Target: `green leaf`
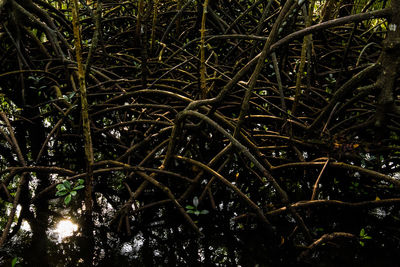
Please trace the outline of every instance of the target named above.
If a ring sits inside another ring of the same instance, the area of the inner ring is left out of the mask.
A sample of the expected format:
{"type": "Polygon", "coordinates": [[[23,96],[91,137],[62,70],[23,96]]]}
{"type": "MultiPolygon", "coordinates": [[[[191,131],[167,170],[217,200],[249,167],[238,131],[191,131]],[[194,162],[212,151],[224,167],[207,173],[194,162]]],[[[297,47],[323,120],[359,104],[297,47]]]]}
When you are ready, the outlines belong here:
{"type": "Polygon", "coordinates": [[[65,186],[62,184],[58,184],[56,187],[58,191],[65,190],[66,190],[65,186]]]}
{"type": "Polygon", "coordinates": [[[372,239],[372,237],[370,236],[364,236],[363,239],[372,239]]]}
{"type": "Polygon", "coordinates": [[[82,185],[77,185],[79,186],[74,187],[73,190],[79,190],[84,188],[86,186],[82,185]]]}
{"type": "Polygon", "coordinates": [[[204,215],[209,213],[209,211],[207,210],[203,210],[199,213],[204,215]]]}
{"type": "Polygon", "coordinates": [[[360,232],[360,237],[363,237],[365,234],[365,230],[363,227],[360,232]]]}
{"type": "Polygon", "coordinates": [[[67,192],[69,191],[64,190],[60,190],[62,191],[57,191],[56,194],[56,196],[63,196],[69,193],[67,192]]]}
{"type": "Polygon", "coordinates": [[[71,199],[71,194],[69,194],[65,197],[64,201],[65,205],[68,205],[70,203],[71,199]]]}
{"type": "Polygon", "coordinates": [[[400,218],[396,216],[393,215],[391,216],[394,220],[399,221],[400,221],[400,218]]]}
{"type": "Polygon", "coordinates": [[[192,210],[187,210],[187,213],[194,213],[194,211],[192,210]]]}
{"type": "Polygon", "coordinates": [[[361,241],[359,241],[360,244],[363,248],[365,244],[365,243],[361,241]]]}
{"type": "Polygon", "coordinates": [[[193,199],[193,204],[197,209],[198,203],[199,205],[199,200],[197,196],[196,195],[193,199]]]}
{"type": "Polygon", "coordinates": [[[77,91],[75,91],[71,92],[67,97],[68,97],[68,100],[70,100],[75,96],[76,92],[77,91]]]}
{"type": "Polygon", "coordinates": [[[69,193],[73,196],[76,196],[77,192],[73,190],[69,193]]]}
{"type": "Polygon", "coordinates": [[[186,209],[192,210],[196,208],[190,205],[188,205],[187,204],[186,209]]]}
{"type": "Polygon", "coordinates": [[[15,257],[12,259],[11,266],[12,267],[13,267],[17,264],[18,258],[19,257],[15,257]]]}
{"type": "Polygon", "coordinates": [[[65,187],[66,188],[69,190],[71,190],[71,186],[70,182],[66,180],[66,181],[63,182],[63,184],[65,187]]]}
{"type": "Polygon", "coordinates": [[[197,210],[193,213],[197,216],[200,215],[200,211],[197,210]]]}
{"type": "Polygon", "coordinates": [[[78,183],[82,185],[83,183],[84,185],[84,180],[82,179],[78,179],[78,183]]]}

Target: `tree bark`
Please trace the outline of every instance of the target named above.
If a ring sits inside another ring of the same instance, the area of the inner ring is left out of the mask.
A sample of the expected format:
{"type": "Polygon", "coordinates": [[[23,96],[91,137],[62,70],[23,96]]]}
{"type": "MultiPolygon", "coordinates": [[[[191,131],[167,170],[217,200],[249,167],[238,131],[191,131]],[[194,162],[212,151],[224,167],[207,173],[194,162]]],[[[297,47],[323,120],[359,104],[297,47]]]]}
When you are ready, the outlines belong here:
{"type": "Polygon", "coordinates": [[[384,46],[383,51],[379,60],[379,64],[382,66],[382,70],[377,80],[377,85],[380,90],[376,114],[375,126],[382,127],[385,123],[388,112],[399,112],[399,108],[395,104],[394,91],[397,85],[396,82],[400,68],[400,0],[392,0],[391,4],[392,12],[391,17],[389,18],[387,38],[384,42],[384,46]]]}

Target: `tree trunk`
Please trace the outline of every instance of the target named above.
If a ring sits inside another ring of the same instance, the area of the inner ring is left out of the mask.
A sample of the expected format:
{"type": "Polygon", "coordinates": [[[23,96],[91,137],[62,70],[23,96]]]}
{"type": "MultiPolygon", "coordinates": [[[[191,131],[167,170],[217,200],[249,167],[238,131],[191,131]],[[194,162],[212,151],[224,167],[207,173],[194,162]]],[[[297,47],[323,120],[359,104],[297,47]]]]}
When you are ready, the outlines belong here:
{"type": "Polygon", "coordinates": [[[391,4],[392,8],[392,15],[389,23],[387,37],[384,43],[384,48],[379,61],[382,68],[381,74],[378,76],[377,85],[380,91],[377,108],[375,125],[378,127],[382,127],[385,123],[386,114],[389,112],[395,112],[399,113],[399,109],[395,104],[394,92],[396,85],[396,81],[400,68],[400,0],[392,0],[391,4]]]}

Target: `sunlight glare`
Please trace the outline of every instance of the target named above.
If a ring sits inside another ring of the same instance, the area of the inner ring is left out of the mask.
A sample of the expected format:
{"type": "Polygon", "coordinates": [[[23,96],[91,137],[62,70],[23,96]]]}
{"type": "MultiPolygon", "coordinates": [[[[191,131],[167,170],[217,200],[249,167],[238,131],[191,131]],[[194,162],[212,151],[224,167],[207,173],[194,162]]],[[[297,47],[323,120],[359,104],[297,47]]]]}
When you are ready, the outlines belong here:
{"type": "Polygon", "coordinates": [[[61,220],[57,225],[55,230],[54,232],[58,235],[59,239],[63,239],[72,235],[78,229],[78,225],[74,224],[71,220],[61,220]]]}

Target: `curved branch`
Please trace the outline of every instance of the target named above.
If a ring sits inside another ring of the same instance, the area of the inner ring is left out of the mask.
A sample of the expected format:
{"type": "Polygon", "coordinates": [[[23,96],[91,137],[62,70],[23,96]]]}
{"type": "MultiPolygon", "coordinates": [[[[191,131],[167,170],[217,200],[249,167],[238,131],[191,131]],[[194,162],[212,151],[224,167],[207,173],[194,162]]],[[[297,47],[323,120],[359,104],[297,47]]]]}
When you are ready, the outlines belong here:
{"type": "MultiPolygon", "coordinates": [[[[357,166],[348,164],[341,162],[330,162],[327,166],[342,169],[346,169],[348,170],[360,172],[362,174],[373,177],[377,179],[382,180],[391,184],[393,184],[397,187],[400,188],[400,181],[387,175],[380,173],[376,171],[367,169],[357,166]]],[[[283,164],[281,165],[272,167],[271,171],[277,170],[282,168],[297,167],[310,167],[318,165],[323,165],[327,162],[326,161],[324,162],[299,162],[283,164]]]]}
{"type": "Polygon", "coordinates": [[[392,8],[385,8],[385,9],[363,13],[348,16],[320,23],[298,31],[290,34],[283,38],[278,41],[271,46],[271,52],[277,49],[281,46],[288,43],[293,40],[299,38],[303,37],[309,34],[313,33],[330,28],[350,23],[358,22],[366,20],[373,18],[389,18],[392,14],[392,8]]]}

